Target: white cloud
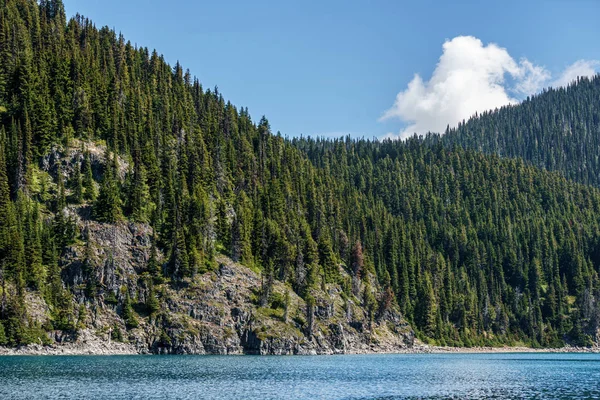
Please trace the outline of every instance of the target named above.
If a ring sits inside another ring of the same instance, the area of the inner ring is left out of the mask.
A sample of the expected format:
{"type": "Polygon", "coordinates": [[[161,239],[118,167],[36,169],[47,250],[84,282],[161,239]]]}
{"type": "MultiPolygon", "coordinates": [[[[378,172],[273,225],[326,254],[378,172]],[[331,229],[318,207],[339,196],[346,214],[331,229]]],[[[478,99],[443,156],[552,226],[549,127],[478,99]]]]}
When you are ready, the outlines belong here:
{"type": "MultiPolygon", "coordinates": [[[[520,98],[538,92],[551,81],[551,73],[543,67],[535,65],[523,57],[518,63],[510,55],[507,50],[493,43],[485,45],[477,38],[470,36],[460,36],[444,42],[442,55],[429,81],[425,81],[416,73],[406,89],[397,95],[394,105],[383,114],[381,120],[398,118],[407,124],[406,128],[397,135],[388,134],[386,137],[406,138],[416,132],[421,134],[429,131],[443,133],[447,125],[454,126],[460,121],[480,112],[518,102],[520,98]]],[[[565,85],[577,76],[592,75],[599,62],[582,60],[567,68],[561,77],[555,81],[555,85],[565,85]]]]}
{"type": "Polygon", "coordinates": [[[539,91],[547,82],[551,78],[551,74],[543,67],[534,65],[526,59],[522,59],[520,63],[520,67],[519,74],[515,75],[516,81],[514,91],[521,95],[530,95],[539,91]]]}
{"type": "Polygon", "coordinates": [[[576,80],[577,77],[587,77],[595,75],[599,69],[600,65],[600,61],[592,60],[578,60],[563,71],[560,77],[551,83],[551,86],[555,87],[562,86],[566,87],[571,83],[576,80]]]}

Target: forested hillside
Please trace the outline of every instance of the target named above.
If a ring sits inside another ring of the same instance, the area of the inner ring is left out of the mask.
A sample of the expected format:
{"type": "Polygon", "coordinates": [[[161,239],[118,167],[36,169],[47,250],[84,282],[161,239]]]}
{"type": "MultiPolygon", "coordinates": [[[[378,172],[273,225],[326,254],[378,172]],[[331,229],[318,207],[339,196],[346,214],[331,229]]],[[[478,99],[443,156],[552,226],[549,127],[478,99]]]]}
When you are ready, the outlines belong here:
{"type": "Polygon", "coordinates": [[[598,191],[585,186],[571,183],[558,175],[536,169],[518,160],[503,160],[498,157],[457,149],[451,151],[440,145],[424,145],[420,140],[412,139],[406,142],[330,141],[294,141],[318,165],[341,181],[382,202],[388,214],[380,221],[366,220],[368,228],[361,234],[380,278],[389,273],[402,311],[422,333],[451,344],[472,342],[464,332],[477,336],[492,334],[505,340],[530,338],[535,344],[554,345],[566,337],[580,337],[579,328],[591,334],[597,330],[596,286],[598,265],[598,191]]]}
{"type": "MultiPolygon", "coordinates": [[[[108,308],[118,313],[126,329],[135,329],[142,318],[147,326],[158,326],[156,342],[175,342],[168,320],[181,301],[214,306],[197,293],[205,293],[215,271],[226,277],[228,269],[215,260],[227,257],[260,274],[260,286],[244,300],[255,302],[254,313],[271,316],[276,309],[282,322],[301,332],[311,342],[315,315],[325,320],[333,314],[318,303],[329,295],[344,302],[346,323],[353,329],[376,333],[375,324],[393,330],[401,321],[392,315],[399,310],[423,340],[449,345],[512,344],[519,342],[537,346],[562,345],[565,341],[588,344],[595,340],[600,320],[600,308],[597,304],[600,261],[600,192],[522,162],[412,139],[405,143],[388,141],[287,139],[272,133],[267,119],[252,120],[248,110],[227,103],[216,88],[207,90],[180,65],[170,66],[156,51],[135,47],[109,28],[98,28],[81,16],[67,21],[62,1],[0,0],[0,247],[2,287],[0,342],[12,345],[50,340],[45,333],[58,330],[71,332],[88,327],[94,310],[108,308]],[[122,243],[150,241],[147,259],[136,254],[135,273],[126,274],[119,264],[117,240],[101,240],[108,230],[125,238],[122,243]],[[48,315],[32,317],[27,303],[34,296],[47,305],[48,315]],[[288,316],[290,300],[295,298],[302,315],[288,316]],[[351,303],[358,306],[366,324],[358,324],[351,303]],[[108,270],[120,286],[105,284],[108,270]]],[[[570,118],[571,112],[541,96],[508,111],[552,108],[555,121],[570,118]]],[[[597,80],[580,84],[596,99],[600,90],[597,80]]],[[[275,337],[266,324],[257,337],[275,337]]],[[[597,103],[586,104],[586,111],[596,116],[597,103]]],[[[212,291],[211,303],[226,293],[212,291]]],[[[333,331],[331,323],[323,331],[333,331]]]]}
{"type": "Polygon", "coordinates": [[[581,183],[600,186],[600,74],[592,78],[581,78],[567,87],[551,88],[516,105],[503,107],[499,110],[487,112],[463,122],[456,128],[448,129],[441,140],[448,145],[460,145],[467,148],[508,157],[518,157],[528,161],[538,167],[560,172],[566,177],[581,183]]]}

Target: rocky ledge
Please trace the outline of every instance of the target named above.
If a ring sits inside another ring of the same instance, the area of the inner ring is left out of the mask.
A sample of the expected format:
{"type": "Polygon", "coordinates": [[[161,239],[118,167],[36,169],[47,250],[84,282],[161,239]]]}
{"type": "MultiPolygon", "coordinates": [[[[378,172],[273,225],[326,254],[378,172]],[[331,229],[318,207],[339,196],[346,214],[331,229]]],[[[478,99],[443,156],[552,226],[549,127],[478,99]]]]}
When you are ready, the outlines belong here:
{"type": "MultiPolygon", "coordinates": [[[[213,269],[181,282],[153,281],[147,271],[152,231],[147,225],[128,223],[107,225],[80,218],[81,210],[72,210],[71,214],[91,243],[87,250],[81,245],[73,245],[63,257],[62,278],[73,294],[73,331],[52,331],[48,333],[51,345],[36,344],[14,349],[0,348],[0,354],[254,354],[290,355],[400,352],[409,350],[414,345],[414,332],[393,305],[375,316],[367,314],[360,299],[343,291],[340,285],[328,284],[310,292],[315,304],[310,306],[289,287],[278,281],[274,283],[268,300],[260,307],[262,278],[259,273],[224,256],[217,256],[213,269]],[[88,294],[85,282],[90,280],[90,273],[98,289],[92,297],[88,294]],[[84,268],[83,257],[88,257],[88,267],[84,268]]],[[[27,313],[38,326],[48,325],[51,311],[37,292],[27,292],[27,313]]]]}

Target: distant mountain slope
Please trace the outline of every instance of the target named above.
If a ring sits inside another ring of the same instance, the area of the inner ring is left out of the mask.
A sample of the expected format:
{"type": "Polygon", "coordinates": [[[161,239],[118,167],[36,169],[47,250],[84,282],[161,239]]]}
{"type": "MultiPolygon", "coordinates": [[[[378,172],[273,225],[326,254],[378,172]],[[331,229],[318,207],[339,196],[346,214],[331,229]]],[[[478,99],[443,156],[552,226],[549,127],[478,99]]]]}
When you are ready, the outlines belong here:
{"type": "Polygon", "coordinates": [[[442,138],[443,143],[450,145],[458,145],[487,153],[493,153],[508,157],[519,157],[541,168],[561,172],[565,177],[581,183],[600,186],[600,74],[590,79],[582,78],[565,88],[549,89],[540,94],[527,99],[518,105],[504,107],[496,111],[484,113],[448,131],[442,138]]]}

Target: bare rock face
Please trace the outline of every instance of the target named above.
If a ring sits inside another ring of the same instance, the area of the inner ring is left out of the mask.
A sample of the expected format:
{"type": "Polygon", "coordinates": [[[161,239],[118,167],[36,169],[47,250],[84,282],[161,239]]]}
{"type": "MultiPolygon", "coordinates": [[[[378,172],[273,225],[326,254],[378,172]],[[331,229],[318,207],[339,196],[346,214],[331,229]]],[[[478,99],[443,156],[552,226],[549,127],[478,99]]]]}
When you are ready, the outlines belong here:
{"type": "MultiPolygon", "coordinates": [[[[142,353],[169,354],[258,354],[262,355],[325,354],[336,354],[381,351],[400,351],[412,345],[414,338],[412,331],[397,312],[389,312],[378,322],[369,323],[357,300],[343,300],[340,287],[329,287],[327,292],[315,292],[314,331],[310,339],[305,335],[307,307],[303,299],[291,292],[286,321],[284,309],[275,301],[272,307],[257,307],[262,278],[257,273],[223,256],[217,256],[218,268],[189,280],[175,284],[164,283],[154,286],[160,309],[151,315],[143,308],[149,294],[146,266],[149,259],[151,228],[143,224],[102,224],[90,221],[79,221],[83,234],[90,240],[92,264],[91,272],[84,267],[86,249],[81,245],[72,246],[65,254],[63,261],[63,279],[73,290],[76,303],[84,305],[88,311],[85,323],[102,340],[117,340],[142,353]],[[133,328],[123,320],[123,305],[128,295],[132,303],[140,326],[133,328]],[[98,286],[96,296],[91,299],[85,289],[90,272],[98,286]]],[[[288,288],[282,283],[276,282],[273,289],[273,296],[283,297],[288,288]]],[[[65,341],[57,334],[55,341],[65,341]]]]}
{"type": "Polygon", "coordinates": [[[27,291],[25,295],[25,303],[27,314],[31,320],[41,326],[44,322],[48,320],[50,312],[49,308],[46,303],[42,297],[39,293],[27,291]]]}
{"type": "MultiPolygon", "coordinates": [[[[101,180],[103,168],[106,164],[105,153],[105,147],[90,141],[86,142],[74,139],[70,142],[70,146],[66,148],[64,146],[54,145],[43,157],[41,161],[42,169],[55,177],[59,172],[66,176],[72,176],[75,167],[79,167],[83,161],[84,157],[82,150],[89,152],[93,175],[97,182],[101,180]]],[[[124,178],[129,168],[129,163],[119,156],[118,161],[120,179],[124,178]]]]}
{"type": "Polygon", "coordinates": [[[128,291],[131,298],[135,297],[138,291],[138,282],[141,273],[145,270],[150,254],[150,238],[152,234],[151,228],[144,224],[125,223],[111,224],[103,224],[92,221],[80,222],[82,233],[90,243],[90,249],[86,251],[83,246],[72,246],[66,249],[62,264],[63,269],[62,276],[63,280],[74,292],[76,299],[79,303],[86,301],[85,287],[87,282],[91,279],[98,285],[98,298],[101,303],[113,297],[120,301],[124,299],[128,291]],[[87,270],[85,267],[86,257],[91,258],[87,261],[90,266],[87,270]]]}

